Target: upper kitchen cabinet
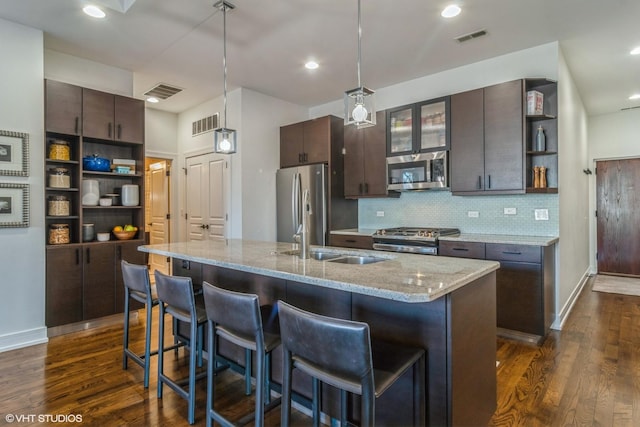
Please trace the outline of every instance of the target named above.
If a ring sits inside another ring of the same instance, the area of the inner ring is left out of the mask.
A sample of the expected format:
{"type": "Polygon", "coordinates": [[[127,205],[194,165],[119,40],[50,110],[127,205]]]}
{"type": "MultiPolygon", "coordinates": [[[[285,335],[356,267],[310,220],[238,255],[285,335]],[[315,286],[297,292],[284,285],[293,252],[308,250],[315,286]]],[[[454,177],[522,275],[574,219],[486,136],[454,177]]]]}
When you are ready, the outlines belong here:
{"type": "Polygon", "coordinates": [[[387,197],[389,194],[387,190],[386,167],[386,132],[385,111],[378,111],[375,126],[359,129],[355,126],[346,126],[344,130],[344,143],[345,147],[344,162],[344,189],[345,197],[349,198],[372,197],[387,197]]]}
{"type": "Polygon", "coordinates": [[[332,125],[331,116],[323,117],[289,125],[280,127],[280,168],[317,163],[327,163],[329,160],[330,146],[332,135],[332,125]]]}
{"type": "Polygon", "coordinates": [[[451,165],[450,185],[453,194],[516,194],[525,192],[524,105],[524,81],[516,80],[451,96],[451,147],[450,151],[451,165]]]}
{"type": "Polygon", "coordinates": [[[82,104],[82,89],[83,88],[65,83],[49,80],[45,80],[45,119],[46,131],[56,133],[71,135],[81,135],[82,104]]]}
{"type": "Polygon", "coordinates": [[[83,128],[83,136],[93,138],[105,140],[112,140],[121,142],[144,143],[144,101],[84,88],[82,96],[83,128]]]}
{"type": "Polygon", "coordinates": [[[422,152],[438,151],[449,149],[449,97],[445,97],[387,110],[387,156],[414,154],[422,152]]]}

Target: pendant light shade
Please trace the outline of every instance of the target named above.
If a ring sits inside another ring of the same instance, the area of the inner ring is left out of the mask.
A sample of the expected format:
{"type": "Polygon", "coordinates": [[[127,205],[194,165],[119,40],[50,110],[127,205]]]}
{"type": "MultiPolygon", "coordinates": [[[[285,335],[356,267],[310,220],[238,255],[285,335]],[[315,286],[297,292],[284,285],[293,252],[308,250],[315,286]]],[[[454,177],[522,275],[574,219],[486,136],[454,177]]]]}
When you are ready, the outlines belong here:
{"type": "Polygon", "coordinates": [[[358,87],[345,92],[344,97],[344,105],[345,109],[344,116],[344,126],[353,124],[359,128],[374,126],[376,123],[375,92],[361,85],[361,36],[362,32],[361,25],[361,11],[360,0],[358,0],[358,46],[357,69],[358,87]]]}
{"type": "Polygon", "coordinates": [[[226,44],[226,13],[228,9],[234,9],[235,5],[223,0],[214,4],[215,7],[219,8],[223,13],[223,62],[224,84],[224,107],[223,126],[214,130],[214,152],[224,154],[234,154],[237,150],[237,132],[233,129],[227,128],[227,81],[226,44]]]}

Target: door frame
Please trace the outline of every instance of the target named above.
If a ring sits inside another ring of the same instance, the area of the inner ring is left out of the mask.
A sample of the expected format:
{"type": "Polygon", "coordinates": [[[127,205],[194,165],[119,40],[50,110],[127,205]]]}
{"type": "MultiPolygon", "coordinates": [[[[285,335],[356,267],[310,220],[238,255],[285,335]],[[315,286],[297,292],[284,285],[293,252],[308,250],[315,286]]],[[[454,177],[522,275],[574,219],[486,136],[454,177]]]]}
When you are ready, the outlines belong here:
{"type": "MultiPolygon", "coordinates": [[[[178,195],[179,201],[180,221],[175,221],[179,223],[179,241],[188,241],[188,236],[187,228],[188,222],[185,216],[186,208],[186,189],[187,181],[185,176],[187,159],[194,157],[211,154],[215,154],[211,147],[184,152],[181,157],[180,172],[175,174],[179,176],[181,190],[178,195]]],[[[227,209],[227,216],[225,236],[226,240],[233,235],[233,227],[234,209],[232,205],[232,197],[231,193],[232,185],[232,181],[233,155],[218,154],[221,156],[225,156],[229,166],[225,170],[225,187],[224,192],[225,202],[227,209]]],[[[240,224],[243,218],[239,218],[240,224]]]]}
{"type": "Polygon", "coordinates": [[[640,155],[635,155],[631,156],[625,156],[605,157],[593,158],[591,162],[592,166],[591,167],[592,174],[587,176],[590,181],[589,190],[589,210],[590,250],[589,254],[590,266],[590,273],[593,275],[598,274],[598,266],[596,254],[598,245],[597,244],[597,221],[595,214],[597,207],[597,195],[596,170],[597,162],[605,161],[628,160],[640,158],[640,155]]]}

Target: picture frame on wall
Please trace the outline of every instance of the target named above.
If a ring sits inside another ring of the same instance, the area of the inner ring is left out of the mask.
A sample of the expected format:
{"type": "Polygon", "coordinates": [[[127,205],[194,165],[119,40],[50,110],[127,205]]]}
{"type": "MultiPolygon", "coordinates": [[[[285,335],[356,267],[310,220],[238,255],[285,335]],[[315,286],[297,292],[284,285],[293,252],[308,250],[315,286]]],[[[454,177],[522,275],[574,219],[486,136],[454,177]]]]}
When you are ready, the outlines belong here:
{"type": "Polygon", "coordinates": [[[11,176],[29,176],[29,135],[25,133],[2,130],[0,130],[0,175],[11,176]]]}
{"type": "Polygon", "coordinates": [[[0,228],[25,228],[29,227],[29,184],[0,183],[0,228]]]}

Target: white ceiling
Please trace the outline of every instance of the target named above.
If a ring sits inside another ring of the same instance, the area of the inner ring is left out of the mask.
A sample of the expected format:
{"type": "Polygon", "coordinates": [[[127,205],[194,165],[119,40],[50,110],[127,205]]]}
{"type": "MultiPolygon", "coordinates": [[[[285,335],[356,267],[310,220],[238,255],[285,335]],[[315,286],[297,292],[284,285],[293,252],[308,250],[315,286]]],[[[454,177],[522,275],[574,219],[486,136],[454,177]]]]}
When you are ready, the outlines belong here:
{"type": "MultiPolygon", "coordinates": [[[[362,81],[366,86],[375,89],[507,53],[558,40],[589,114],[609,113],[640,104],[627,99],[631,94],[640,92],[640,56],[630,56],[629,51],[640,44],[638,21],[640,17],[640,0],[362,0],[362,81]],[[450,2],[463,6],[462,14],[450,20],[441,19],[439,12],[450,2]],[[489,35],[460,45],[452,38],[485,28],[489,35]]],[[[45,48],[132,71],[134,76],[134,96],[138,97],[160,82],[184,88],[183,92],[151,107],[173,112],[179,112],[222,94],[222,14],[213,7],[214,0],[101,0],[109,3],[131,5],[125,13],[106,8],[107,16],[104,20],[91,19],[82,13],[83,0],[0,0],[0,17],[44,31],[45,48]]],[[[227,54],[229,90],[242,86],[301,105],[313,106],[341,98],[343,91],[357,86],[356,67],[357,41],[357,0],[232,0],[237,9],[227,12],[227,54]],[[320,64],[319,70],[309,71],[302,66],[308,58],[315,58],[320,64]]]]}

